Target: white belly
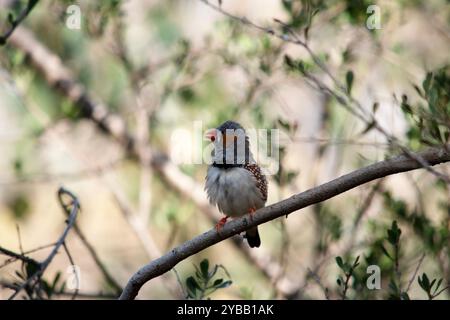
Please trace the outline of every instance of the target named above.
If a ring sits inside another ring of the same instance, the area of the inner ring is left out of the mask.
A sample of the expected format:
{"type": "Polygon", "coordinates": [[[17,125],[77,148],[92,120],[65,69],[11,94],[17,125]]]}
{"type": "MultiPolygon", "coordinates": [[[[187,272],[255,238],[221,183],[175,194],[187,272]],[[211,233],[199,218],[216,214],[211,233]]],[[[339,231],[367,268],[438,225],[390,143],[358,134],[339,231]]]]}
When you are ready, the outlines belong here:
{"type": "Polygon", "coordinates": [[[228,216],[235,217],[241,216],[247,214],[251,208],[259,209],[264,206],[265,203],[262,199],[261,191],[257,188],[255,179],[250,172],[243,168],[237,167],[224,170],[212,166],[208,168],[206,180],[206,188],[209,200],[212,204],[216,204],[221,212],[228,216]]]}

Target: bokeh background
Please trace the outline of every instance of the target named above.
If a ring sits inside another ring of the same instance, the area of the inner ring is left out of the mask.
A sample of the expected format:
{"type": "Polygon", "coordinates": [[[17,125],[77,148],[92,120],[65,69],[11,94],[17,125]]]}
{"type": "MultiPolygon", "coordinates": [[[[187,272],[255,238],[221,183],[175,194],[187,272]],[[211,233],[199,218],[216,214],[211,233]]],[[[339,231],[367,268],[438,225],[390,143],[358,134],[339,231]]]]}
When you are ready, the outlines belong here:
{"type": "MultiPolygon", "coordinates": [[[[202,192],[207,164],[171,164],[178,170],[172,180],[153,167],[129,156],[125,147],[80,113],[76,103],[56,89],[13,37],[28,32],[72,73],[73,80],[85,87],[93,101],[101,101],[109,112],[119,115],[137,141],[169,157],[183,153],[187,158],[196,147],[195,122],[201,121],[203,130],[216,127],[228,118],[240,122],[245,128],[280,129],[280,172],[269,177],[269,205],[395,153],[385,136],[369,127],[300,75],[287,69],[285,55],[303,60],[310,72],[332,86],[329,77],[313,62],[304,47],[286,42],[225,16],[199,0],[55,1],[40,1],[0,52],[0,246],[19,252],[21,242],[24,251],[55,242],[63,230],[66,218],[57,201],[57,190],[62,185],[77,195],[82,207],[77,223],[113,277],[122,287],[138,268],[175,246],[213,227],[214,220],[203,205],[205,196],[202,192]],[[81,10],[81,30],[67,28],[67,8],[75,3],[81,10]]],[[[449,193],[446,187],[438,186],[436,177],[423,170],[393,176],[357,188],[330,200],[260,226],[262,247],[251,252],[228,239],[177,264],[178,281],[174,272],[145,284],[138,297],[145,299],[170,299],[183,297],[179,287],[186,289],[186,279],[195,273],[195,266],[206,257],[211,267],[219,264],[218,277],[232,280],[232,284],[209,295],[213,299],[324,299],[324,287],[332,298],[339,298],[340,290],[336,280],[342,272],[334,260],[338,255],[349,261],[360,255],[360,278],[364,279],[366,266],[372,263],[380,265],[382,272],[382,290],[369,291],[354,280],[348,294],[350,298],[381,299],[390,297],[392,277],[405,289],[423,254],[419,270],[448,284],[450,277],[449,246],[449,193]],[[394,263],[380,249],[393,220],[397,220],[401,229],[400,277],[394,276],[394,263]],[[423,230],[415,226],[422,220],[423,230]]],[[[265,27],[287,32],[274,18],[284,21],[303,38],[307,27],[308,45],[336,78],[344,82],[350,69],[354,76],[352,94],[364,108],[375,113],[380,124],[404,143],[418,150],[420,145],[411,141],[410,124],[401,108],[402,94],[414,105],[423,101],[414,86],[421,87],[428,72],[445,67],[450,61],[450,1],[356,0],[332,1],[222,0],[221,9],[265,27]],[[369,30],[366,25],[370,3],[380,7],[381,30],[369,30]]],[[[78,236],[73,231],[66,242],[81,273],[81,292],[102,295],[113,291],[78,236]]],[[[69,277],[67,256],[61,251],[43,276],[50,282],[61,271],[61,283],[69,277]]],[[[1,22],[7,27],[8,13],[18,14],[28,2],[1,0],[1,22]]],[[[22,268],[19,261],[0,268],[0,279],[3,283],[19,281],[16,271],[22,268]]],[[[415,279],[408,293],[415,300],[428,298],[415,279]]],[[[37,260],[45,259],[51,247],[29,254],[37,260]]],[[[0,289],[0,299],[7,299],[14,291],[4,287],[0,289]]],[[[51,298],[67,298],[71,295],[56,295],[51,298]]],[[[447,299],[449,295],[445,292],[438,298],[447,299]]],[[[449,169],[443,164],[439,169],[445,172],[449,169]]],[[[0,265],[8,257],[0,255],[0,265]]]]}

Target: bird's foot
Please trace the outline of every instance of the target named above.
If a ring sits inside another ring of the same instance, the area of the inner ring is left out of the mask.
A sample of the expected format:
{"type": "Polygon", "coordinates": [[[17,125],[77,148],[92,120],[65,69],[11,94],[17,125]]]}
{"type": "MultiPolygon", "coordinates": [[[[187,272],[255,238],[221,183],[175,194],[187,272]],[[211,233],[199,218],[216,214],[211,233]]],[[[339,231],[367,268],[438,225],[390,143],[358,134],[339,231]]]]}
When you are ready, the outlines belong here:
{"type": "Polygon", "coordinates": [[[254,213],[256,212],[256,208],[255,207],[251,207],[248,211],[249,215],[250,215],[250,219],[253,220],[254,213]]]}
{"type": "Polygon", "coordinates": [[[218,223],[217,223],[215,227],[218,233],[219,231],[220,233],[221,228],[222,229],[226,222],[228,218],[228,216],[223,217],[218,223]]]}

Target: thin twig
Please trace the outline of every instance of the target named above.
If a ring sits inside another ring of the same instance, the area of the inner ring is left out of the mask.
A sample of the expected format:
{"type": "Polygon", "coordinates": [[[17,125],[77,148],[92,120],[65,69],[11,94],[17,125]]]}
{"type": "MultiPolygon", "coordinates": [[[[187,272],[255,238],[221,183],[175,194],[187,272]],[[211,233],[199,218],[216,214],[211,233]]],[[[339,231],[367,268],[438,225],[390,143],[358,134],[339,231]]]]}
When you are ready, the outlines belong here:
{"type": "Polygon", "coordinates": [[[20,228],[18,224],[16,224],[16,228],[19,244],[19,249],[21,254],[23,255],[24,253],[22,242],[20,231],[20,228]]]}
{"type": "Polygon", "coordinates": [[[12,34],[17,27],[29,14],[33,9],[35,5],[40,1],[38,0],[29,0],[25,9],[18,15],[16,19],[13,19],[12,16],[8,16],[10,27],[4,34],[0,36],[0,46],[5,45],[8,39],[12,34]]]}
{"type": "Polygon", "coordinates": [[[434,298],[440,295],[440,294],[448,289],[450,289],[450,286],[447,286],[445,287],[438,292],[434,294],[433,293],[433,298],[434,298]]]}
{"type": "Polygon", "coordinates": [[[69,206],[64,203],[62,199],[63,195],[68,195],[71,199],[71,207],[72,205],[71,213],[68,220],[67,225],[59,239],[56,243],[53,249],[47,258],[43,262],[39,264],[39,269],[26,280],[15,292],[9,299],[10,300],[14,299],[20,292],[22,290],[26,287],[36,278],[40,278],[43,274],[56,255],[59,249],[63,244],[70,230],[73,226],[80,208],[80,205],[77,198],[69,191],[61,187],[58,191],[58,198],[61,205],[65,210],[69,206]]]}
{"type": "MultiPolygon", "coordinates": [[[[51,244],[44,245],[28,251],[26,251],[22,254],[24,255],[16,254],[17,255],[18,255],[26,259],[31,259],[26,256],[27,255],[31,253],[52,247],[56,244],[55,243],[51,243],[51,244]]],[[[20,260],[24,261],[25,260],[15,257],[10,257],[9,259],[5,260],[5,261],[1,266],[0,264],[0,269],[18,260],[20,260]]],[[[6,250],[8,249],[1,248],[0,246],[0,252],[7,254],[4,252],[2,252],[2,250],[6,250]]],[[[37,263],[39,262],[35,261],[33,262],[37,263]]],[[[8,250],[8,251],[11,252],[11,251],[8,250]]]]}
{"type": "Polygon", "coordinates": [[[177,281],[183,293],[183,296],[186,297],[187,297],[187,294],[185,290],[181,279],[176,268],[171,269],[173,270],[176,276],[177,281]]]}
{"type": "Polygon", "coordinates": [[[384,179],[380,179],[372,188],[367,196],[363,199],[362,204],[358,211],[353,223],[348,240],[348,242],[345,247],[344,252],[348,253],[354,245],[356,240],[356,234],[359,226],[364,216],[369,210],[372,204],[376,194],[378,193],[383,183],[384,179]]]}
{"type": "Polygon", "coordinates": [[[108,270],[104,263],[102,262],[94,248],[82,232],[78,224],[74,224],[74,230],[77,235],[80,239],[90,254],[95,263],[102,273],[104,277],[107,282],[114,290],[119,295],[122,290],[122,288],[118,282],[114,278],[108,270]]]}
{"type": "Polygon", "coordinates": [[[8,256],[17,260],[20,260],[27,263],[32,263],[39,264],[37,261],[24,255],[25,254],[19,254],[7,249],[0,246],[0,253],[8,256]]]}
{"type": "Polygon", "coordinates": [[[349,287],[349,281],[351,278],[352,277],[352,273],[350,272],[345,274],[346,278],[344,283],[344,287],[342,293],[342,300],[344,300],[348,297],[346,297],[347,291],[349,287]]]}
{"type": "Polygon", "coordinates": [[[399,258],[400,252],[400,245],[398,241],[394,246],[394,271],[400,288],[401,286],[401,273],[399,264],[400,264],[399,258]]]}
{"type": "Polygon", "coordinates": [[[408,293],[417,275],[421,265],[426,255],[427,254],[423,253],[419,260],[415,270],[412,276],[411,277],[406,290],[405,292],[408,293]]]}
{"type": "Polygon", "coordinates": [[[63,242],[63,247],[66,254],[68,258],[72,268],[72,270],[75,274],[76,282],[76,287],[72,295],[71,299],[74,301],[79,291],[80,286],[80,282],[78,274],[74,268],[75,267],[75,263],[71,255],[65,242],[63,242]]]}
{"type": "Polygon", "coordinates": [[[308,276],[314,279],[314,280],[319,286],[322,290],[324,294],[326,300],[330,300],[329,291],[322,283],[320,278],[317,273],[308,268],[307,272],[308,276]]]}

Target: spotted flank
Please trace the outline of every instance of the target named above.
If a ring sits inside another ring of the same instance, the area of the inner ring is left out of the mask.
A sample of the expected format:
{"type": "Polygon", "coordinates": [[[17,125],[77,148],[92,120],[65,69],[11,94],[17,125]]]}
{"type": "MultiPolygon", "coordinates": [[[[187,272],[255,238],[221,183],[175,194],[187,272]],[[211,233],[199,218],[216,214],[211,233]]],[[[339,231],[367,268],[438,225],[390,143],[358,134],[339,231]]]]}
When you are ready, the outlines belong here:
{"type": "Polygon", "coordinates": [[[264,202],[267,201],[267,182],[266,178],[262,173],[260,167],[256,164],[245,164],[244,167],[247,170],[252,173],[252,174],[256,180],[256,185],[260,192],[261,192],[262,198],[264,202]]]}

